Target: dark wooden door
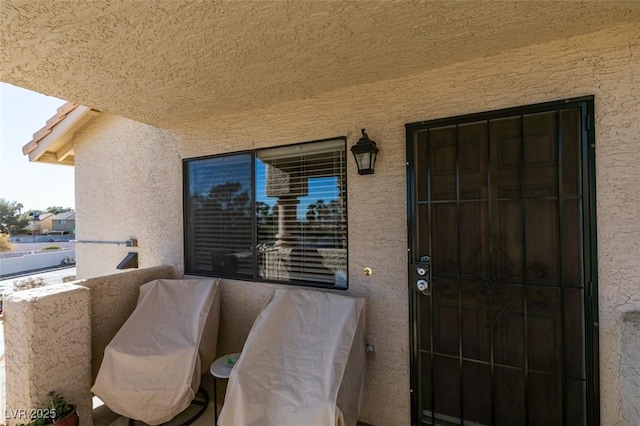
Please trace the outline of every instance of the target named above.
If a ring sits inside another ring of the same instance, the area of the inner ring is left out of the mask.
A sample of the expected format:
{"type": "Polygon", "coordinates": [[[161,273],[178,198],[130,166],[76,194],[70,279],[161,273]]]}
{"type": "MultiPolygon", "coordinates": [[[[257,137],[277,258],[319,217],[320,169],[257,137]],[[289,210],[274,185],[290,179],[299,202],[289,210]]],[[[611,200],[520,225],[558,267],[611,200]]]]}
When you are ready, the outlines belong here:
{"type": "Polygon", "coordinates": [[[592,98],[585,98],[407,125],[410,299],[412,332],[412,419],[414,424],[525,425],[594,424],[598,422],[595,239],[592,130],[589,123],[593,106],[592,98]],[[428,281],[428,288],[420,293],[415,284],[417,279],[428,281]],[[422,265],[421,276],[414,271],[422,265]]]}

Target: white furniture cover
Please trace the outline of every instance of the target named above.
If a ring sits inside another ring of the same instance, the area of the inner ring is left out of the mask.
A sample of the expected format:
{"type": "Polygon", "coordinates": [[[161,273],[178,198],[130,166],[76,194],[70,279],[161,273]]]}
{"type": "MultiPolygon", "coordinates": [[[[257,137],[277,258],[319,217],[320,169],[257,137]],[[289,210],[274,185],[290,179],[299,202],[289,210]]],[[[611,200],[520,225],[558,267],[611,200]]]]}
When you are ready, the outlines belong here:
{"type": "Polygon", "coordinates": [[[366,359],[364,338],[365,332],[365,299],[325,292],[299,289],[289,290],[277,289],[254,323],[239,359],[230,375],[224,404],[218,424],[224,426],[253,425],[317,425],[321,426],[342,425],[356,425],[363,399],[366,359]]]}
{"type": "Polygon", "coordinates": [[[135,310],[105,349],[104,358],[92,390],[111,410],[121,415],[153,425],[166,422],[188,407],[199,387],[201,375],[215,359],[220,307],[219,280],[207,279],[170,280],[159,279],[142,285],[135,310]]]}

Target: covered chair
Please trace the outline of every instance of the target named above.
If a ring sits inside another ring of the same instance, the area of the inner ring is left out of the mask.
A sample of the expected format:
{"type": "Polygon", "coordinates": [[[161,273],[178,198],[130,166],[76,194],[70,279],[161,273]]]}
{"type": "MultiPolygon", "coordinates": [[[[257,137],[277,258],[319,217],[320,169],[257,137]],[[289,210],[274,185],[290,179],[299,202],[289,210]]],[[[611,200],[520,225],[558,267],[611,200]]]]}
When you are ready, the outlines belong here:
{"type": "Polygon", "coordinates": [[[165,280],[161,279],[142,285],[135,310],[105,349],[104,358],[92,390],[111,410],[121,415],[153,425],[168,421],[189,406],[199,388],[201,376],[215,359],[220,311],[220,297],[219,280],[209,279],[165,280]]]}
{"type": "Polygon", "coordinates": [[[254,323],[240,357],[230,375],[225,400],[218,424],[224,426],[251,425],[356,425],[364,396],[366,354],[365,349],[365,299],[325,292],[297,289],[291,290],[277,289],[254,323]]]}

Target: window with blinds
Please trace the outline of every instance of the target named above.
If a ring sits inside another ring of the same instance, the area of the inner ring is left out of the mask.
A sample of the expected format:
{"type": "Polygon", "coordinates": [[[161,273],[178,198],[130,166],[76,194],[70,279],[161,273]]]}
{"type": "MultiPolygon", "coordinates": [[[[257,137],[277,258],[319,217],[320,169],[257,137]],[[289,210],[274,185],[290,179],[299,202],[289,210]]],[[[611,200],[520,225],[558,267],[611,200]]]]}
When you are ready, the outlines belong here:
{"type": "Polygon", "coordinates": [[[347,288],[346,141],[342,138],[218,156],[185,160],[185,272],[191,274],[328,287],[347,288]]]}

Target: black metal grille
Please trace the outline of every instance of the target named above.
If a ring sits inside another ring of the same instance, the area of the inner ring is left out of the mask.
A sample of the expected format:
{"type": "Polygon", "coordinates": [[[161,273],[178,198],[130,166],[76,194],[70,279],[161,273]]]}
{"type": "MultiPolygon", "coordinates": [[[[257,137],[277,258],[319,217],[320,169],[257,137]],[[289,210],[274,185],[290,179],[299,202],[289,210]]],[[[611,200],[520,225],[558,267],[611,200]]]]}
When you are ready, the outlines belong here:
{"type": "Polygon", "coordinates": [[[598,422],[597,360],[596,303],[595,262],[593,131],[587,125],[593,110],[593,98],[584,98],[407,125],[409,224],[409,264],[426,255],[431,259],[431,296],[410,291],[412,323],[412,419],[414,424],[594,424],[598,422]]]}

